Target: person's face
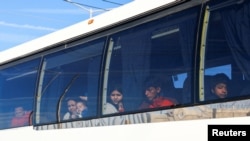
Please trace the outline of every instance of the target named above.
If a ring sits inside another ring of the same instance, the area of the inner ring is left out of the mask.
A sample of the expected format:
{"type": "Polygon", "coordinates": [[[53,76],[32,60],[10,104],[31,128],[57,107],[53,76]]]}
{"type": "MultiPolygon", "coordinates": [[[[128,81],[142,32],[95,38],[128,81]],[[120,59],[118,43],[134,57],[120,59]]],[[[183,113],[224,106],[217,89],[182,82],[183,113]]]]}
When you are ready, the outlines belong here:
{"type": "Polygon", "coordinates": [[[119,91],[115,90],[113,91],[112,91],[110,96],[113,103],[116,104],[117,104],[122,100],[123,96],[119,91]]]}
{"type": "Polygon", "coordinates": [[[228,93],[227,89],[227,85],[223,83],[220,83],[216,85],[212,91],[212,92],[218,96],[220,98],[225,98],[226,97],[228,93]]]}
{"type": "Polygon", "coordinates": [[[73,100],[69,100],[68,103],[67,102],[69,112],[74,113],[75,113],[77,109],[76,104],[77,103],[73,100]]]}
{"type": "Polygon", "coordinates": [[[18,117],[22,117],[25,113],[24,109],[22,107],[19,107],[15,108],[15,116],[18,117]]]}
{"type": "Polygon", "coordinates": [[[84,111],[85,107],[87,107],[83,104],[84,103],[78,102],[76,106],[77,106],[77,111],[81,112],[84,111]]]}
{"type": "Polygon", "coordinates": [[[159,92],[160,94],[161,88],[160,87],[154,88],[156,87],[150,87],[145,90],[145,94],[148,99],[148,100],[152,100],[156,97],[159,92]]]}

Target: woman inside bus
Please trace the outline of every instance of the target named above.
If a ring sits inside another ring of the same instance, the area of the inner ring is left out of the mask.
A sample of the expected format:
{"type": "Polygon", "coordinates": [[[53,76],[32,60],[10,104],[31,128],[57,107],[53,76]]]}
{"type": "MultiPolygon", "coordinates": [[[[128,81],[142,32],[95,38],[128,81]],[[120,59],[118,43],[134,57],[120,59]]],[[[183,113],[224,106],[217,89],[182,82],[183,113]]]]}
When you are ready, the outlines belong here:
{"type": "Polygon", "coordinates": [[[67,101],[68,112],[64,114],[66,115],[63,116],[63,120],[73,119],[77,118],[77,111],[76,100],[73,98],[68,98],[67,101]]]}
{"type": "Polygon", "coordinates": [[[155,77],[150,77],[146,80],[145,87],[145,92],[146,100],[143,101],[139,108],[140,109],[155,108],[169,106],[175,106],[177,103],[176,99],[168,98],[161,96],[162,89],[162,85],[161,80],[155,77]]]}

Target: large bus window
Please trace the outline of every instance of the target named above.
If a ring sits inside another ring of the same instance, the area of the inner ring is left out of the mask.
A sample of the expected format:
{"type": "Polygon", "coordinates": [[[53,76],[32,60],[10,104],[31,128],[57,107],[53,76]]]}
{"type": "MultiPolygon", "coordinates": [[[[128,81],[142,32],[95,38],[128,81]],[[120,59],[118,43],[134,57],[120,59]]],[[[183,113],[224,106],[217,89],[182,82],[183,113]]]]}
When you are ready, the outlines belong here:
{"type": "Polygon", "coordinates": [[[27,126],[31,124],[31,116],[33,108],[33,103],[34,101],[36,81],[37,77],[40,59],[36,59],[34,60],[9,66],[0,70],[0,125],[0,129],[18,127],[27,126]]]}
{"type": "Polygon", "coordinates": [[[125,31],[112,35],[110,41],[112,44],[107,59],[110,60],[110,64],[106,64],[109,69],[106,69],[105,74],[107,78],[104,87],[107,90],[103,97],[103,114],[118,113],[119,111],[119,105],[112,103],[112,90],[118,83],[122,89],[123,107],[124,105],[122,112],[136,111],[140,109],[141,103],[146,102],[148,106],[142,110],[148,110],[152,108],[168,107],[173,105],[164,105],[151,104],[158,98],[164,101],[163,99],[168,99],[166,103],[181,104],[191,102],[190,94],[192,93],[190,88],[187,93],[183,94],[183,83],[187,76],[188,75],[178,76],[184,73],[189,74],[193,71],[191,62],[193,55],[192,54],[195,44],[194,45],[195,38],[198,8],[194,8],[169,16],[144,24],[137,26],[125,31]],[[157,90],[157,95],[150,99],[145,92],[149,89],[145,86],[150,86],[147,81],[150,76],[157,77],[161,84],[161,90],[157,90]],[[185,97],[190,97],[184,102],[185,97]]]}
{"type": "Polygon", "coordinates": [[[69,49],[67,49],[45,56],[43,63],[39,82],[36,117],[36,124],[42,124],[65,121],[66,120],[76,120],[80,118],[87,118],[92,117],[97,115],[98,89],[99,77],[100,75],[101,57],[104,45],[104,39],[99,40],[78,45],[69,49]],[[81,106],[85,106],[85,111],[80,112],[77,106],[79,101],[83,102],[81,106]]]}
{"type": "Polygon", "coordinates": [[[248,16],[246,16],[250,14],[249,1],[245,1],[240,3],[234,3],[228,4],[225,2],[222,4],[217,1],[212,1],[209,3],[210,9],[210,15],[207,33],[205,58],[205,62],[204,85],[204,99],[203,99],[201,95],[200,100],[223,99],[228,98],[238,97],[249,94],[250,91],[242,93],[244,88],[248,87],[250,78],[249,70],[250,58],[249,48],[248,44],[250,37],[250,27],[249,22],[250,20],[248,16]],[[215,88],[216,89],[220,90],[221,95],[219,92],[215,92],[215,88]],[[222,85],[217,85],[217,89],[215,83],[219,84],[219,80],[222,85]],[[245,17],[238,20],[239,16],[245,17]],[[226,87],[223,86],[225,83],[226,87]]]}

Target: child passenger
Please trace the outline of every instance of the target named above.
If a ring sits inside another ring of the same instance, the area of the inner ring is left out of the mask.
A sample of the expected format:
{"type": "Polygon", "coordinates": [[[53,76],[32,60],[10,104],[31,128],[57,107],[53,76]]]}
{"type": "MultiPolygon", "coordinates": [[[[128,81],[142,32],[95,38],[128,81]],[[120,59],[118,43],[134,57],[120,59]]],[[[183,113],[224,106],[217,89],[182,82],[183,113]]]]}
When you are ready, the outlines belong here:
{"type": "Polygon", "coordinates": [[[25,111],[23,107],[21,106],[17,106],[19,107],[15,107],[15,112],[14,110],[15,116],[12,118],[11,123],[11,127],[14,127],[27,126],[30,124],[30,119],[31,111],[25,111]]]}
{"type": "Polygon", "coordinates": [[[219,73],[219,74],[214,75],[211,82],[211,91],[212,95],[210,99],[222,98],[226,98],[228,95],[228,85],[230,78],[229,80],[228,76],[223,73],[219,73]]]}
{"type": "Polygon", "coordinates": [[[105,108],[104,114],[117,113],[126,111],[125,110],[123,102],[123,95],[121,87],[118,85],[119,86],[115,86],[111,91],[110,94],[110,98],[107,103],[106,106],[106,110],[105,108]]]}
{"type": "Polygon", "coordinates": [[[145,85],[145,91],[146,101],[145,99],[141,105],[140,105],[139,109],[155,108],[169,106],[175,106],[177,104],[176,100],[175,100],[168,98],[164,97],[160,95],[162,91],[162,85],[161,80],[155,77],[150,77],[146,80],[145,85]]]}
{"type": "Polygon", "coordinates": [[[78,119],[79,118],[81,118],[87,115],[88,107],[87,109],[87,104],[85,100],[79,100],[79,102],[78,100],[76,104],[77,110],[78,119]]]}

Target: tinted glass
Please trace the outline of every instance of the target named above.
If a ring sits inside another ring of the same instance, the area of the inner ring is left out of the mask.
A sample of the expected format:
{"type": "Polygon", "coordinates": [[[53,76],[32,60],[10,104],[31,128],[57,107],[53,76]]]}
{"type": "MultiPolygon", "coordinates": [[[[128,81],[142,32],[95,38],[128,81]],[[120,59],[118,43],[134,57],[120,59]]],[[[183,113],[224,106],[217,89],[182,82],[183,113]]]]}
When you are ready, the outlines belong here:
{"type": "Polygon", "coordinates": [[[34,59],[36,60],[29,61],[15,65],[13,65],[8,68],[0,70],[0,86],[1,84],[0,91],[0,129],[7,128],[26,126],[32,124],[30,119],[33,108],[33,105],[35,93],[35,89],[40,59],[34,59]]]}
{"type": "Polygon", "coordinates": [[[43,124],[48,123],[59,122],[67,120],[72,120],[96,116],[97,112],[98,83],[99,81],[102,51],[104,46],[104,39],[95,41],[81,44],[70,49],[66,49],[50,55],[45,56],[43,63],[42,70],[39,82],[40,82],[38,90],[38,101],[36,115],[37,115],[36,122],[38,124],[43,124]],[[83,103],[86,107],[84,112],[77,109],[76,104],[77,101],[85,102],[83,103]],[[68,100],[72,100],[69,103],[68,100]]]}
{"type": "MultiPolygon", "coordinates": [[[[103,106],[103,114],[108,114],[122,112],[136,111],[141,110],[140,107],[143,102],[148,102],[148,98],[145,94],[147,90],[147,77],[157,77],[161,84],[161,89],[157,96],[159,96],[170,99],[175,105],[189,103],[191,102],[191,89],[184,89],[184,82],[190,74],[192,70],[192,63],[191,63],[193,55],[195,37],[197,14],[199,9],[194,8],[156,20],[148,23],[137,26],[117,34],[111,36],[111,41],[113,45],[110,52],[110,62],[108,71],[106,71],[106,75],[108,76],[107,85],[103,86],[108,89],[104,93],[103,106]],[[122,102],[123,109],[119,106],[122,106],[113,100],[116,98],[112,97],[113,89],[120,89],[118,92],[122,93],[122,102]]],[[[165,105],[151,106],[153,108],[157,108],[167,106],[165,105]]],[[[149,106],[145,109],[151,109],[149,106]]]]}

